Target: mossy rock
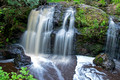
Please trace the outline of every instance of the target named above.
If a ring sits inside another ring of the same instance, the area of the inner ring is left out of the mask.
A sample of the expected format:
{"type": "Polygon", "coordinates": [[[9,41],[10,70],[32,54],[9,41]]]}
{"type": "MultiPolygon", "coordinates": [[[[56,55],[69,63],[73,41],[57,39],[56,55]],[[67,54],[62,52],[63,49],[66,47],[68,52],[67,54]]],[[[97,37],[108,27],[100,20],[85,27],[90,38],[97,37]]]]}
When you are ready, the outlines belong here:
{"type": "Polygon", "coordinates": [[[86,42],[85,40],[85,42],[81,39],[80,39],[76,41],[78,42],[75,42],[76,46],[76,53],[78,54],[90,56],[95,56],[99,54],[99,53],[104,51],[104,45],[103,45],[99,43],[94,43],[96,42],[92,43],[94,42],[88,42],[90,41],[86,42]],[[80,40],[82,41],[78,41],[80,40]]]}
{"type": "Polygon", "coordinates": [[[105,12],[100,9],[87,5],[83,4],[80,4],[78,8],[77,9],[76,15],[76,19],[75,23],[76,21],[76,26],[81,33],[81,35],[85,36],[82,38],[87,41],[91,39],[96,39],[97,41],[101,41],[101,42],[105,41],[103,39],[105,38],[108,26],[108,16],[105,12]]]}
{"type": "MultiPolygon", "coordinates": [[[[76,16],[75,14],[76,19],[75,24],[78,30],[81,34],[82,35],[77,36],[77,43],[78,47],[81,47],[87,49],[88,53],[92,55],[93,56],[97,55],[98,53],[103,51],[105,40],[106,42],[106,35],[108,27],[108,16],[103,10],[99,9],[98,8],[83,4],[80,4],[76,9],[76,16]],[[85,45],[86,44],[88,45],[85,45]]],[[[79,51],[80,53],[80,50],[79,51]]]]}
{"type": "Polygon", "coordinates": [[[108,21],[108,17],[106,13],[100,9],[98,9],[98,8],[83,4],[80,4],[77,9],[76,16],[76,24],[78,24],[77,28],[78,27],[83,26],[84,27],[88,27],[86,26],[90,27],[94,26],[95,23],[94,22],[96,19],[98,22],[98,24],[101,24],[104,20],[107,25],[108,21]],[[84,23],[85,22],[87,23],[84,23]]]}
{"type": "Polygon", "coordinates": [[[115,62],[113,60],[109,59],[108,55],[104,53],[97,55],[93,61],[93,62],[96,66],[100,66],[104,69],[109,70],[114,70],[115,68],[115,62]]]}
{"type": "Polygon", "coordinates": [[[118,4],[109,4],[106,8],[106,13],[112,15],[118,15],[119,17],[120,13],[120,3],[116,3],[118,4]]]}
{"type": "Polygon", "coordinates": [[[93,63],[97,65],[98,66],[102,65],[103,61],[105,61],[107,56],[105,55],[107,54],[101,54],[97,55],[93,61],[93,63]]]}

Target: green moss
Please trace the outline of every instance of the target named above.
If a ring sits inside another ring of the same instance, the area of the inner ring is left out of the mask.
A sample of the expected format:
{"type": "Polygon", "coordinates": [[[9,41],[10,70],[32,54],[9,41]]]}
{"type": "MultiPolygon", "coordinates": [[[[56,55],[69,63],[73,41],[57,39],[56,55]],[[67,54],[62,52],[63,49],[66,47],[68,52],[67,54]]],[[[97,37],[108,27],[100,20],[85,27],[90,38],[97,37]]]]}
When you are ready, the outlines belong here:
{"type": "Polygon", "coordinates": [[[104,41],[102,40],[105,36],[107,31],[108,19],[108,17],[106,13],[99,9],[92,7],[88,7],[90,6],[86,7],[77,8],[76,18],[76,22],[75,20],[77,26],[76,26],[83,36],[84,36],[83,39],[89,41],[87,40],[94,39],[95,39],[99,41],[104,41]]]}
{"type": "Polygon", "coordinates": [[[119,15],[120,15],[120,4],[119,2],[116,6],[116,14],[119,15]]]}
{"type": "Polygon", "coordinates": [[[100,66],[98,65],[102,65],[103,61],[103,59],[104,58],[100,57],[97,56],[94,60],[95,64],[96,62],[96,65],[100,66]]]}

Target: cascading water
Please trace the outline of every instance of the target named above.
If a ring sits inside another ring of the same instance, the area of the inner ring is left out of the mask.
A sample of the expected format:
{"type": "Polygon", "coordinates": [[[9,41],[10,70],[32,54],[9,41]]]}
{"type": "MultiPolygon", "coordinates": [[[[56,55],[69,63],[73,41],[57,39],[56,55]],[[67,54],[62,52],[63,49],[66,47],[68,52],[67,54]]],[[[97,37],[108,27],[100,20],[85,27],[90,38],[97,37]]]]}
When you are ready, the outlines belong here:
{"type": "Polygon", "coordinates": [[[64,55],[72,54],[73,45],[74,29],[74,23],[75,17],[74,19],[75,10],[72,8],[70,8],[66,11],[62,27],[57,33],[55,38],[54,49],[54,54],[61,54],[65,56],[63,58],[63,56],[61,57],[60,55],[56,57],[56,55],[52,56],[51,55],[47,55],[39,54],[41,55],[39,57],[38,53],[50,53],[52,52],[51,41],[51,36],[53,29],[53,16],[55,11],[55,7],[52,7],[50,6],[46,8],[42,8],[39,10],[36,9],[32,10],[29,16],[28,23],[28,28],[26,32],[24,34],[22,39],[22,44],[25,49],[27,53],[33,53],[31,54],[27,54],[31,56],[31,59],[33,63],[28,69],[30,70],[30,73],[34,75],[34,77],[38,79],[39,80],[97,80],[102,80],[105,75],[105,74],[98,71],[98,70],[91,68],[87,68],[83,66],[92,64],[93,66],[92,62],[93,58],[87,58],[82,56],[82,57],[77,56],[77,60],[75,56],[70,57],[64,55]],[[69,22],[69,26],[66,25],[68,25],[67,23],[69,22]],[[37,56],[33,55],[36,54],[37,54],[37,56]],[[77,67],[76,65],[77,63],[77,67]],[[42,55],[42,58],[41,56],[42,55]]]}
{"type": "Polygon", "coordinates": [[[111,19],[113,18],[110,18],[109,27],[107,34],[107,38],[106,47],[106,52],[109,56],[110,59],[117,58],[115,59],[120,59],[120,26],[114,23],[115,22],[111,19]]]}
{"type": "Polygon", "coordinates": [[[50,7],[48,8],[42,8],[39,10],[32,10],[29,16],[28,23],[28,28],[26,32],[24,33],[23,37],[22,44],[24,47],[27,53],[33,53],[37,54],[40,53],[50,53],[50,41],[51,43],[50,39],[51,40],[50,36],[53,28],[53,24],[52,23],[53,21],[54,7],[50,7]]]}
{"type": "Polygon", "coordinates": [[[68,54],[72,54],[73,39],[74,35],[74,23],[75,17],[74,19],[75,10],[74,12],[73,8],[69,8],[66,12],[62,27],[62,29],[58,31],[58,33],[56,35],[54,49],[54,54],[60,54],[64,55],[64,56],[68,54]],[[67,21],[69,17],[70,15],[70,19],[68,31],[67,32],[66,25],[67,21]]]}
{"type": "MultiPolygon", "coordinates": [[[[53,29],[53,23],[54,7],[50,7],[49,5],[49,8],[42,8],[39,10],[35,10],[37,9],[32,10],[29,16],[28,23],[28,28],[26,32],[24,33],[23,37],[22,44],[25,49],[27,53],[34,53],[38,55],[38,53],[48,53],[52,52],[51,49],[51,36],[53,29]]],[[[74,31],[74,15],[75,11],[71,8],[69,8],[66,13],[65,16],[62,28],[57,34],[56,36],[55,45],[55,54],[62,54],[66,55],[67,53],[71,54],[72,52],[73,41],[74,31]],[[66,25],[69,17],[70,17],[69,27],[67,31],[67,29],[66,25]],[[61,48],[58,50],[56,50],[57,48],[61,48]],[[60,50],[64,51],[62,52],[58,51],[60,50]],[[58,46],[61,45],[63,46],[58,46]]],[[[29,68],[29,69],[32,75],[33,72],[33,74],[37,79],[42,80],[60,80],[64,80],[63,75],[62,76],[61,72],[57,66],[58,65],[54,63],[54,61],[46,59],[42,57],[37,57],[33,55],[29,54],[27,55],[30,55],[33,63],[29,68]],[[51,72],[55,72],[53,73],[51,75],[51,72]],[[35,74],[37,75],[34,75],[35,74]]],[[[64,57],[59,60],[64,60],[64,57]]],[[[62,63],[64,66],[63,62],[62,63]]],[[[65,65],[66,63],[65,61],[65,65]]],[[[63,67],[62,69],[64,69],[63,67]]],[[[71,77],[70,79],[72,79],[71,77]]],[[[58,64],[58,61],[57,62],[58,64]]],[[[72,73],[73,75],[73,72],[72,73]]],[[[65,60],[66,61],[66,59],[65,60]]]]}
{"type": "MultiPolygon", "coordinates": [[[[22,44],[24,47],[27,53],[37,53],[35,54],[42,53],[50,53],[51,51],[51,38],[50,36],[53,30],[53,23],[52,23],[53,21],[54,7],[50,7],[52,8],[45,8],[38,10],[32,10],[29,16],[28,23],[28,28],[26,32],[24,33],[23,37],[22,44]]],[[[72,8],[70,8],[66,11],[64,20],[63,22],[62,29],[60,29],[56,35],[54,46],[54,54],[61,54],[63,55],[72,54],[73,39],[74,35],[74,23],[75,17],[74,19],[75,10],[72,8]],[[70,16],[69,26],[67,30],[67,22],[69,18],[70,16]]]]}

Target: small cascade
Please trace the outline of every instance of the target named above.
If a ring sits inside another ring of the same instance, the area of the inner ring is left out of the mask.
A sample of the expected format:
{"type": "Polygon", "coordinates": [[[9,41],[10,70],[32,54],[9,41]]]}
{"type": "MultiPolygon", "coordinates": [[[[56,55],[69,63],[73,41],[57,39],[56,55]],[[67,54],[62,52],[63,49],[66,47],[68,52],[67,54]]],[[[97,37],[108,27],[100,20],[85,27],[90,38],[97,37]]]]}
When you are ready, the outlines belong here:
{"type": "Polygon", "coordinates": [[[72,54],[72,50],[73,52],[72,48],[73,44],[74,30],[74,23],[75,17],[74,19],[75,10],[72,9],[74,8],[70,8],[66,11],[64,21],[63,22],[62,29],[60,29],[56,35],[54,49],[54,54],[63,54],[64,56],[68,54],[72,54]],[[69,16],[70,18],[69,27],[67,31],[66,26],[69,16]]]}
{"type": "Polygon", "coordinates": [[[107,79],[106,74],[103,72],[98,71],[97,69],[92,66],[94,66],[93,61],[94,58],[93,57],[81,56],[77,56],[77,67],[76,65],[75,73],[73,79],[74,80],[110,80],[108,79],[107,79]]]}
{"type": "Polygon", "coordinates": [[[22,45],[23,45],[27,53],[36,53],[34,54],[43,53],[49,53],[50,51],[50,44],[51,40],[50,36],[53,29],[53,23],[52,25],[54,12],[54,7],[50,7],[48,8],[41,8],[40,10],[36,10],[36,9],[31,11],[31,12],[28,19],[28,28],[26,32],[24,33],[22,41],[22,45]]]}
{"type": "Polygon", "coordinates": [[[32,62],[34,62],[29,68],[31,74],[35,76],[35,78],[37,78],[39,80],[56,80],[54,79],[59,80],[64,80],[63,76],[62,76],[61,72],[53,62],[54,61],[52,61],[48,59],[46,59],[42,57],[31,55],[32,57],[31,56],[32,62]]]}
{"type": "Polygon", "coordinates": [[[34,53],[36,54],[41,53],[45,54],[43,53],[49,53],[54,52],[54,54],[60,54],[66,56],[64,55],[72,54],[73,43],[74,31],[74,24],[75,16],[74,18],[75,10],[73,8],[69,8],[66,10],[65,17],[63,22],[62,29],[60,29],[57,33],[55,38],[55,42],[52,45],[54,45],[54,51],[52,51],[51,43],[51,36],[53,29],[53,18],[55,10],[55,8],[54,7],[51,7],[47,8],[42,8],[39,10],[35,10],[37,9],[32,10],[29,16],[28,23],[28,28],[26,32],[24,34],[22,38],[22,44],[25,49],[27,53],[34,53]],[[66,23],[70,22],[69,23],[69,24],[66,23]]]}
{"type": "Polygon", "coordinates": [[[107,34],[107,38],[106,47],[106,51],[105,52],[109,55],[110,59],[115,59],[113,58],[120,59],[120,26],[114,23],[115,22],[111,19],[113,18],[110,18],[109,27],[107,34]]]}

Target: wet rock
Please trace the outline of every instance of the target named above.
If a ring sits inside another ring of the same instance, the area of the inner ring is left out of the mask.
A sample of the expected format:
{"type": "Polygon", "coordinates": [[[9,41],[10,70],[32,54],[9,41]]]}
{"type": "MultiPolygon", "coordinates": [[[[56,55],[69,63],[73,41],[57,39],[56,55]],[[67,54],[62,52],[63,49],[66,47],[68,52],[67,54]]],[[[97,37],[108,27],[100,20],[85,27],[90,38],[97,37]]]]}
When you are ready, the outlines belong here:
{"type": "Polygon", "coordinates": [[[39,0],[39,3],[43,5],[47,3],[47,0],[39,0]]]}
{"type": "Polygon", "coordinates": [[[89,54],[91,55],[92,53],[92,56],[95,56],[99,54],[99,52],[103,51],[104,43],[106,40],[106,35],[108,23],[108,15],[102,10],[98,8],[84,4],[80,4],[76,9],[76,21],[75,19],[76,26],[78,30],[78,31],[82,34],[77,36],[77,40],[75,44],[77,45],[77,47],[76,52],[80,54],[89,54]],[[84,50],[82,49],[83,47],[84,49],[84,50]]]}
{"type": "Polygon", "coordinates": [[[109,59],[107,54],[102,54],[104,53],[100,54],[97,56],[96,57],[93,61],[94,64],[96,64],[96,66],[100,66],[105,69],[108,70],[114,70],[115,68],[115,62],[113,60],[109,59]]]}
{"type": "Polygon", "coordinates": [[[80,4],[76,9],[77,10],[76,13],[76,24],[79,26],[87,27],[85,26],[90,27],[91,27],[95,25],[95,22],[93,21],[97,20],[97,23],[100,24],[105,20],[106,21],[105,24],[109,23],[108,22],[108,17],[106,13],[102,10],[98,8],[84,4],[80,4]]]}
{"type": "Polygon", "coordinates": [[[23,46],[17,45],[11,45],[6,48],[8,49],[3,52],[4,56],[6,59],[10,59],[14,58],[14,64],[18,67],[19,67],[31,64],[31,58],[29,56],[25,55],[25,52],[23,48],[21,47],[23,46]]]}
{"type": "Polygon", "coordinates": [[[4,59],[4,58],[1,51],[0,52],[0,60],[4,59]]]}

